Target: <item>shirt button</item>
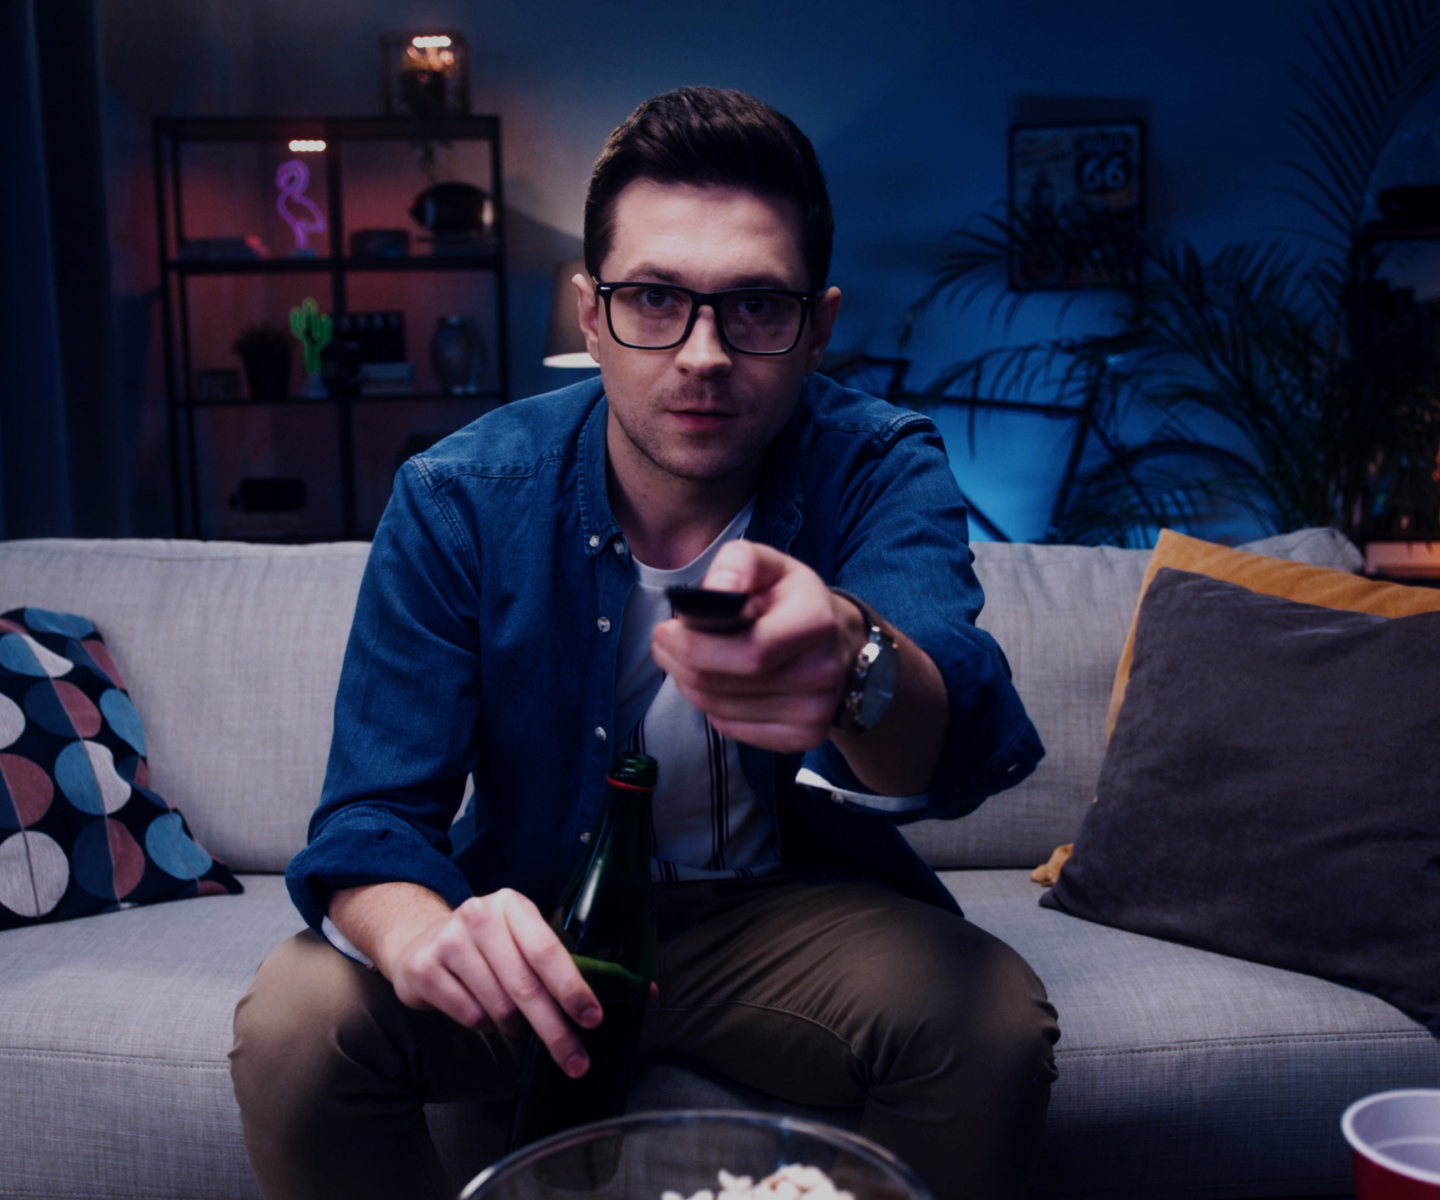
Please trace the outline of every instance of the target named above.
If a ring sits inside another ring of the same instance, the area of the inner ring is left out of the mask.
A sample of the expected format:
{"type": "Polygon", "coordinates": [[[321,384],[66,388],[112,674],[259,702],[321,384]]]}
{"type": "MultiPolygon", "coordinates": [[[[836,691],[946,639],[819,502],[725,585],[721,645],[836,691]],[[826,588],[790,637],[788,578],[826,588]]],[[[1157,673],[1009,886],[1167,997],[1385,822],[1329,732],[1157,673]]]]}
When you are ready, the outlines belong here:
{"type": "Polygon", "coordinates": [[[596,727],[595,734],[596,739],[602,742],[606,741],[607,735],[603,727],[596,727]]]}
{"type": "Polygon", "coordinates": [[[618,555],[624,555],[625,551],[625,542],[621,539],[617,539],[613,544],[613,550],[618,555]]]}
{"type": "Polygon", "coordinates": [[[583,843],[589,843],[592,835],[590,831],[584,831],[579,836],[579,840],[583,843]]]}
{"type": "Polygon", "coordinates": [[[608,617],[601,616],[597,622],[597,626],[602,633],[608,633],[611,627],[611,623],[608,617]]]}
{"type": "Polygon", "coordinates": [[[591,548],[597,548],[600,543],[600,539],[598,535],[592,535],[589,540],[589,544],[591,548]]]}

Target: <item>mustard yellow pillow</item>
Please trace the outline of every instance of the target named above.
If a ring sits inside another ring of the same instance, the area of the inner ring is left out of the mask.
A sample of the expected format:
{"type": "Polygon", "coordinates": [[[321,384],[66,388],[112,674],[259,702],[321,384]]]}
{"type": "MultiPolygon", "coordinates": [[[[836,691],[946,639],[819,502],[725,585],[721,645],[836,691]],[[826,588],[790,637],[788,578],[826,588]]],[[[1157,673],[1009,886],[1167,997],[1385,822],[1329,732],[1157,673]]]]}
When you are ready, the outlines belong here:
{"type": "MultiPolygon", "coordinates": [[[[1399,617],[1440,610],[1440,590],[1370,580],[1347,572],[1243,552],[1166,530],[1161,533],[1144,576],[1136,610],[1136,620],[1147,589],[1159,570],[1168,567],[1234,584],[1256,593],[1337,610],[1370,613],[1387,617],[1399,617]]],[[[1133,618],[1114,681],[1107,719],[1107,737],[1112,733],[1124,699],[1133,657],[1136,622],[1133,618]]]]}

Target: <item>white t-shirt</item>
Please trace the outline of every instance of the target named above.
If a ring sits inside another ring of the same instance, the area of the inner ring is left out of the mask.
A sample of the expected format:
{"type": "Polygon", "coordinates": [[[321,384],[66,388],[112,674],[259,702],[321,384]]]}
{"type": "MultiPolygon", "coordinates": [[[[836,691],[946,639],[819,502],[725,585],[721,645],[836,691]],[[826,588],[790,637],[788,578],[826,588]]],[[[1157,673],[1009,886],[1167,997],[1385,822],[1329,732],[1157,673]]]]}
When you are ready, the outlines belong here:
{"type": "Polygon", "coordinates": [[[779,847],[773,821],[748,785],[739,760],[737,745],[712,728],[704,715],[687,702],[650,656],[651,639],[656,625],[674,615],[665,590],[672,586],[695,586],[702,581],[721,545],[745,535],[753,512],[753,499],[694,561],[670,571],[654,568],[634,560],[639,579],[625,607],[617,661],[615,727],[623,747],[649,754],[659,761],[658,787],[653,800],[652,879],[665,882],[758,876],[779,871],[779,847]]]}

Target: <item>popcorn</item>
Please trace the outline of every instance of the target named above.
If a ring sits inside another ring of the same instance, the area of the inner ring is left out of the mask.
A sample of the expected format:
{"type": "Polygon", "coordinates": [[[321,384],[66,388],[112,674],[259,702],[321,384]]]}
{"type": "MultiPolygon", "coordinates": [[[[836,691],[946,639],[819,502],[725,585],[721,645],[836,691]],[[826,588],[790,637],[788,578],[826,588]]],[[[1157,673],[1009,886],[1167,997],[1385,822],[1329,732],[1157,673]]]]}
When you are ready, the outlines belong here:
{"type": "Polygon", "coordinates": [[[688,1198],[675,1191],[662,1191],[661,1200],[856,1200],[852,1192],[837,1189],[827,1175],[819,1168],[790,1163],[756,1184],[750,1176],[736,1176],[723,1169],[718,1172],[719,1195],[710,1189],[701,1189],[688,1198]]]}

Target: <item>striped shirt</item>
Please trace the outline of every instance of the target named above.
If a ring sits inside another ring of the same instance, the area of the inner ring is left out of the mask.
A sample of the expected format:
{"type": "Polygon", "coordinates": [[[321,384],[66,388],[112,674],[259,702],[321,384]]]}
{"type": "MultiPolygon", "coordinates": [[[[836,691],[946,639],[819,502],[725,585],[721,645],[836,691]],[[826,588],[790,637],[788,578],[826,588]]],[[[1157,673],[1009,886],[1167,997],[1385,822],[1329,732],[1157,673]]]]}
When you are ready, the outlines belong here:
{"type": "Polygon", "coordinates": [[[665,591],[669,586],[698,586],[722,544],[745,535],[753,509],[752,500],[702,554],[683,567],[665,571],[634,561],[639,578],[624,611],[616,679],[616,728],[625,747],[652,755],[659,761],[659,780],[653,803],[652,877],[657,883],[755,876],[779,871],[779,845],[772,818],[759,803],[743,775],[736,745],[718,731],[683,697],[650,656],[650,643],[655,626],[673,615],[665,591]]]}

